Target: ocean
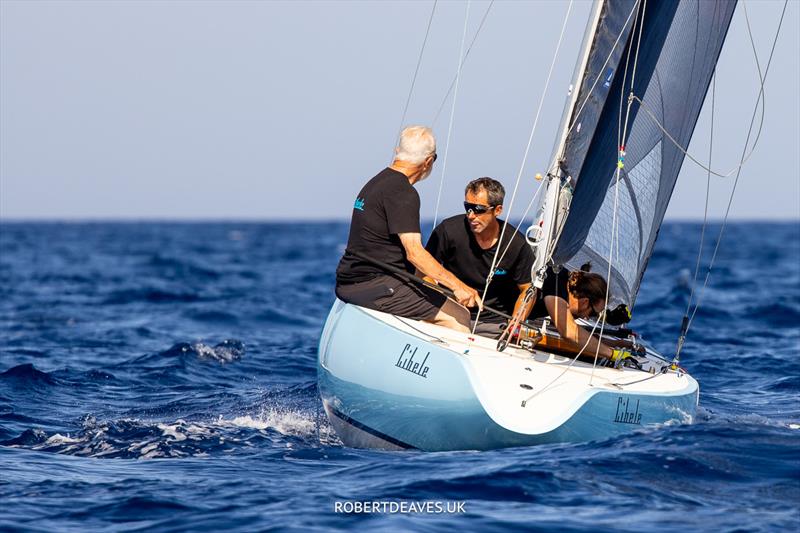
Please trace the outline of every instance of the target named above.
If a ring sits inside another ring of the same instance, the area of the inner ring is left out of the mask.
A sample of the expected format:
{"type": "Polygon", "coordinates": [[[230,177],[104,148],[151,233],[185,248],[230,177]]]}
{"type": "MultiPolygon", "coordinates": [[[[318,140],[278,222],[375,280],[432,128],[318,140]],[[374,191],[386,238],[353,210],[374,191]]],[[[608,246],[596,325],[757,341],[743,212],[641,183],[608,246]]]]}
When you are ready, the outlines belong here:
{"type": "MultiPolygon", "coordinates": [[[[324,531],[342,529],[450,531],[456,528],[478,531],[795,531],[800,515],[800,222],[784,223],[738,222],[727,226],[711,278],[682,353],[682,363],[701,384],[700,412],[694,424],[649,428],[605,441],[496,450],[437,453],[360,450],[342,446],[322,412],[316,385],[316,342],[333,299],[334,271],[347,237],[347,223],[1,223],[0,228],[0,531],[324,531]],[[356,502],[380,502],[381,512],[356,512],[356,502]]],[[[700,232],[698,223],[664,223],[634,311],[632,326],[665,355],[673,354],[694,271],[700,232]]],[[[710,225],[703,262],[709,259],[720,224],[710,225]]]]}

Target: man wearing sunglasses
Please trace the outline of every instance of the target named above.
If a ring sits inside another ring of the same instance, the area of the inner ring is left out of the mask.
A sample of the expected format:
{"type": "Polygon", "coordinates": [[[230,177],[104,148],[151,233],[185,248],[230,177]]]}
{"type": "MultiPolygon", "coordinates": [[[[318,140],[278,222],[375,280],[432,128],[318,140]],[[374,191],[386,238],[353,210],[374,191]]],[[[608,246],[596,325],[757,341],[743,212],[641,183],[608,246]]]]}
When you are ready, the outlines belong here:
{"type": "Polygon", "coordinates": [[[425,249],[421,243],[419,195],[413,186],[429,176],[437,156],[435,139],[429,127],[413,126],[403,130],[393,163],[370,180],[357,195],[353,209],[348,244],[336,272],[336,294],[343,301],[404,317],[428,321],[462,331],[469,331],[469,313],[465,307],[474,307],[481,303],[477,292],[439,264],[425,249]],[[458,305],[437,290],[414,284],[390,273],[378,266],[376,261],[413,274],[416,269],[454,292],[458,305]]]}
{"type": "MultiPolygon", "coordinates": [[[[466,186],[464,206],[465,214],[453,216],[441,222],[434,230],[426,246],[431,255],[460,279],[482,293],[496,254],[499,247],[498,262],[485,296],[485,305],[512,315],[523,305],[524,296],[531,283],[531,269],[533,265],[533,253],[522,235],[512,225],[507,228],[501,244],[499,242],[503,221],[497,217],[503,212],[504,188],[498,181],[488,177],[483,177],[472,181],[466,186]]],[[[501,333],[500,325],[506,320],[502,317],[484,311],[478,331],[483,334],[501,333]]],[[[529,303],[526,315],[531,310],[529,303]]],[[[477,314],[473,310],[472,319],[477,314]]]]}

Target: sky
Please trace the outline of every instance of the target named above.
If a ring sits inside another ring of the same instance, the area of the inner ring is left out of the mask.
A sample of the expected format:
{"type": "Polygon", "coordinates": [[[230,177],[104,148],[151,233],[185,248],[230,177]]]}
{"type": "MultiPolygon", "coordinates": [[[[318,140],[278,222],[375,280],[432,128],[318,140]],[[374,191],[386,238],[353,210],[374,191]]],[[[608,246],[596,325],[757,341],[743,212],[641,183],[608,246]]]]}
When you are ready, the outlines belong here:
{"type": "MultiPolygon", "coordinates": [[[[0,219],[119,219],[348,220],[358,189],[390,161],[432,7],[432,1],[343,2],[87,1],[24,2],[0,0],[0,219]]],[[[423,218],[433,218],[441,185],[438,219],[459,212],[465,183],[486,174],[502,181],[510,193],[519,175],[521,180],[511,219],[516,221],[539,185],[532,176],[547,169],[566,96],[591,6],[586,0],[573,3],[528,157],[522,160],[569,3],[565,1],[497,1],[492,5],[463,68],[455,98],[444,99],[456,74],[465,26],[469,45],[489,5],[488,1],[438,2],[404,124],[431,124],[437,136],[439,157],[432,177],[419,184],[423,218]]],[[[731,209],[732,219],[800,219],[800,1],[790,0],[766,84],[764,127],[758,146],[743,168],[731,209]]],[[[712,167],[725,172],[738,165],[758,91],[758,77],[740,2],[718,65],[712,167]]],[[[667,214],[667,219],[702,219],[705,201],[706,171],[686,160],[667,214]]],[[[765,65],[784,2],[752,0],[747,4],[760,63],[765,65]]],[[[708,216],[719,219],[724,215],[733,180],[714,177],[708,216]]],[[[710,106],[706,104],[688,151],[702,160],[708,159],[710,106]]]]}

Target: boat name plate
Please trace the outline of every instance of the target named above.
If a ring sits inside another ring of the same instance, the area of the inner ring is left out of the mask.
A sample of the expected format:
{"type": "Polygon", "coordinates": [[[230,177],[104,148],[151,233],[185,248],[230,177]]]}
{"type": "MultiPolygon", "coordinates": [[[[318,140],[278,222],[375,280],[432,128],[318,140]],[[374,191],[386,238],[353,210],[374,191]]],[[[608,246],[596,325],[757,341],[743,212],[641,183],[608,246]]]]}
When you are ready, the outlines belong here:
{"type": "Polygon", "coordinates": [[[399,356],[395,366],[401,369],[421,377],[427,379],[427,374],[430,368],[426,363],[430,354],[429,350],[421,362],[414,359],[419,348],[406,343],[399,356]]]}
{"type": "Polygon", "coordinates": [[[639,412],[639,400],[637,399],[634,409],[630,411],[630,398],[624,398],[620,396],[618,399],[614,422],[628,424],[641,425],[642,413],[639,412]]]}

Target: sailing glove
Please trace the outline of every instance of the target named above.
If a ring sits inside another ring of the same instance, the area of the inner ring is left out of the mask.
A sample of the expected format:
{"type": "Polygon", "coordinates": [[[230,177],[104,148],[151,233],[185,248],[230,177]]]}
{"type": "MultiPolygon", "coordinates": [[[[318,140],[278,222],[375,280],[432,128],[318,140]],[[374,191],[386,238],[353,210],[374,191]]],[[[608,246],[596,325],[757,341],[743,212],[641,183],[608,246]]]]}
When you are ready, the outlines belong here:
{"type": "Polygon", "coordinates": [[[632,358],[631,352],[627,350],[619,349],[615,349],[612,351],[612,355],[610,359],[614,364],[614,368],[619,368],[627,358],[628,359],[632,358]]]}

